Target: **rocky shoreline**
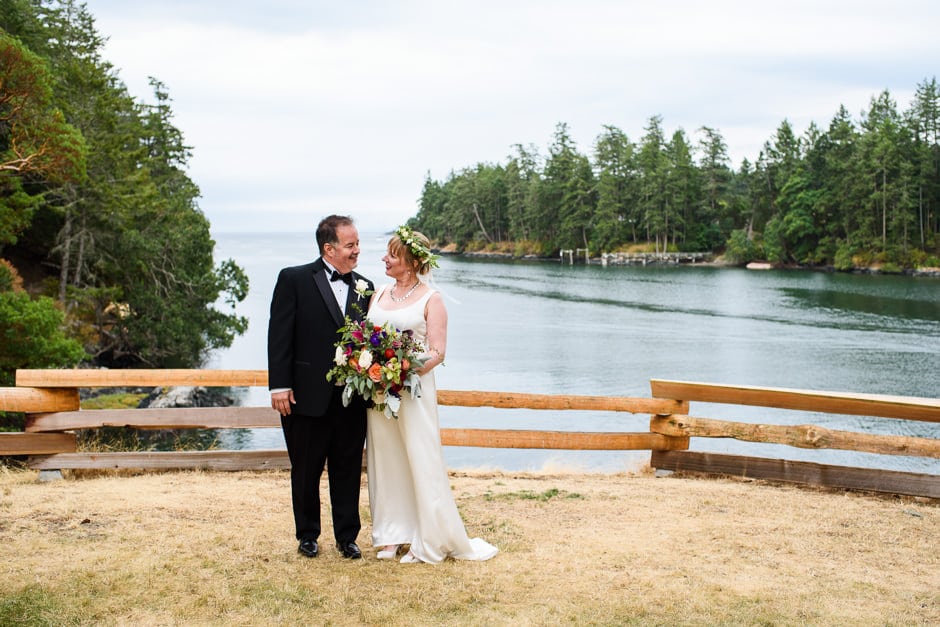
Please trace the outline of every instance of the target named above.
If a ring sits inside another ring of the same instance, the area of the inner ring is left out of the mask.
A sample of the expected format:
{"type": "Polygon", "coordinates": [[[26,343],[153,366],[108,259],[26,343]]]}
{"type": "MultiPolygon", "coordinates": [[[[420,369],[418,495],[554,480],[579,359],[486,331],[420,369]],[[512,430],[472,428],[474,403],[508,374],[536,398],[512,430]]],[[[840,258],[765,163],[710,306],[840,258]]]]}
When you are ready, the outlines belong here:
{"type": "Polygon", "coordinates": [[[227,393],[225,388],[209,388],[201,386],[178,386],[165,388],[154,388],[148,396],[141,401],[137,408],[174,408],[197,407],[226,407],[235,405],[235,398],[227,393]]]}
{"type": "MultiPolygon", "coordinates": [[[[606,253],[601,256],[585,259],[575,257],[573,262],[604,266],[647,265],[678,265],[724,267],[745,267],[745,264],[730,263],[710,253],[606,253]]],[[[814,266],[761,263],[759,269],[775,269],[802,270],[822,272],[845,272],[855,274],[893,274],[906,276],[940,278],[940,267],[923,267],[912,269],[904,269],[899,272],[884,270],[878,266],[854,268],[850,270],[839,270],[832,266],[814,266]]],[[[546,261],[568,263],[568,259],[530,254],[518,255],[508,252],[486,251],[474,251],[458,252],[454,250],[441,249],[436,251],[441,254],[463,257],[515,261],[546,261]]]]}
{"type": "Polygon", "coordinates": [[[147,394],[137,405],[137,409],[151,408],[225,407],[236,405],[236,399],[229,393],[227,388],[209,388],[202,386],[176,386],[172,387],[110,388],[80,388],[80,398],[84,400],[106,395],[119,394],[147,394]]]}

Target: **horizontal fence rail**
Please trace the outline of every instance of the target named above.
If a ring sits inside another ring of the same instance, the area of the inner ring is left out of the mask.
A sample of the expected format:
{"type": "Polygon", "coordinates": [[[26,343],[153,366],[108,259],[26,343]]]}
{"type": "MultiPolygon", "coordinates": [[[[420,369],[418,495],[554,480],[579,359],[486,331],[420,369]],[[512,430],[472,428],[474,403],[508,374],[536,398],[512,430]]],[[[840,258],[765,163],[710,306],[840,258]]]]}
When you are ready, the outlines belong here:
{"type": "Polygon", "coordinates": [[[769,407],[825,413],[882,417],[935,422],[940,422],[940,399],[909,397],[855,393],[828,392],[745,386],[736,386],[653,379],[650,383],[653,396],[657,398],[674,399],[678,398],[693,401],[769,407]]]}
{"type": "Polygon", "coordinates": [[[674,437],[651,433],[626,433],[622,432],[606,433],[596,432],[590,433],[578,432],[470,429],[442,429],[442,444],[454,446],[505,448],[559,449],[574,450],[650,450],[654,449],[673,450],[688,448],[689,441],[688,437],[674,437]]]}
{"type": "Polygon", "coordinates": [[[63,453],[38,459],[31,463],[31,467],[38,470],[86,469],[148,469],[153,470],[200,469],[226,471],[251,470],[285,470],[291,468],[286,450],[256,450],[254,451],[192,451],[162,452],[63,453]]]}
{"type": "Polygon", "coordinates": [[[22,455],[38,455],[62,453],[76,450],[77,444],[76,434],[70,433],[34,434],[11,432],[0,433],[0,454],[13,456],[22,455]]]}
{"type": "Polygon", "coordinates": [[[438,393],[438,403],[442,405],[472,407],[514,408],[554,410],[623,411],[633,413],[647,413],[663,415],[687,412],[688,403],[669,399],[659,399],[597,396],[547,395],[506,392],[488,392],[441,390],[438,393]]]}
{"type": "Polygon", "coordinates": [[[99,410],[86,410],[51,413],[31,414],[26,417],[25,432],[42,432],[109,427],[130,427],[140,429],[180,429],[189,428],[212,429],[281,427],[279,414],[271,408],[255,407],[207,407],[203,408],[158,408],[99,410]]]}
{"type": "Polygon", "coordinates": [[[0,411],[19,412],[54,412],[76,410],[80,409],[80,401],[78,389],[64,389],[16,388],[0,388],[0,411]]]}
{"type": "Polygon", "coordinates": [[[793,483],[799,483],[836,488],[940,498],[940,476],[896,471],[877,470],[786,460],[689,451],[653,451],[651,455],[651,465],[656,468],[677,471],[727,475],[793,483]]]}
{"type": "Polygon", "coordinates": [[[267,387],[267,370],[257,370],[132,369],[128,370],[90,369],[55,370],[38,369],[21,369],[16,372],[16,387],[63,388],[133,387],[192,386],[221,387],[267,387]]]}
{"type": "MultiPolygon", "coordinates": [[[[940,399],[730,385],[651,379],[651,397],[551,395],[510,392],[438,390],[439,405],[551,411],[600,411],[650,415],[649,433],[441,428],[441,443],[450,446],[584,450],[651,450],[651,466],[662,471],[703,472],[940,498],[940,476],[855,468],[786,460],[688,451],[692,437],[718,437],[803,448],[851,450],[877,454],[940,458],[940,439],[881,435],[828,429],[814,425],[779,425],[729,421],[690,415],[691,401],[933,422],[940,422],[940,399]]],[[[267,387],[266,370],[99,370],[17,370],[15,388],[0,388],[0,411],[26,412],[25,432],[0,434],[0,455],[30,455],[30,466],[40,470],[95,468],[200,468],[221,470],[290,468],[285,450],[264,451],[78,452],[75,431],[119,426],[140,429],[213,429],[280,428],[280,416],[269,407],[230,407],[88,410],[79,408],[79,388],[200,386],[207,387],[267,387]]]]}
{"type": "Polygon", "coordinates": [[[940,458],[940,440],[909,436],[879,435],[833,430],[814,425],[776,425],[743,423],[682,415],[654,416],[650,423],[650,431],[674,437],[720,437],[752,442],[784,444],[795,447],[811,449],[842,449],[881,454],[940,458]]]}
{"type": "MultiPolygon", "coordinates": [[[[940,498],[940,476],[892,471],[689,451],[651,451],[651,466],[661,470],[701,472],[816,485],[940,498]]],[[[658,398],[681,398],[687,401],[776,408],[835,414],[879,417],[932,422],[940,422],[940,399],[854,393],[831,392],[727,385],[653,379],[650,383],[652,395],[658,398]]],[[[839,449],[881,454],[939,458],[940,454],[940,439],[903,436],[879,435],[831,430],[814,425],[776,425],[733,422],[683,415],[651,416],[650,430],[667,435],[697,437],[725,437],[744,441],[781,444],[802,448],[839,449]]]]}

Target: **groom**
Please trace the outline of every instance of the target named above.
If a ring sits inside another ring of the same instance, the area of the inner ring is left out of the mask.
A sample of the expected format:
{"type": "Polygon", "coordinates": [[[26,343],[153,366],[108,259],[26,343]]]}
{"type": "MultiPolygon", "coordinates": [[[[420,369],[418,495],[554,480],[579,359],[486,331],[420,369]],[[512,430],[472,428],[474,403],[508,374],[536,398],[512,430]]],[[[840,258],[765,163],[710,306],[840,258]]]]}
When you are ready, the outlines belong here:
{"type": "Polygon", "coordinates": [[[357,395],[347,408],[342,403],[342,387],[327,381],[326,374],[331,368],[339,329],[344,323],[344,315],[360,320],[368,304],[364,291],[356,288],[358,281],[373,291],[373,284],[354,272],[360,251],[358,233],[350,217],[331,215],[319,222],[316,235],[320,256],[314,263],[281,269],[273,294],[268,332],[268,374],[273,408],[279,412],[291,466],[292,502],[298,551],[306,557],[316,557],[319,552],[318,539],[321,531],[319,483],[324,468],[327,464],[334,534],[338,549],[345,558],[357,559],[362,556],[356,540],[361,528],[359,504],[363,448],[366,431],[366,412],[364,402],[357,395]]]}

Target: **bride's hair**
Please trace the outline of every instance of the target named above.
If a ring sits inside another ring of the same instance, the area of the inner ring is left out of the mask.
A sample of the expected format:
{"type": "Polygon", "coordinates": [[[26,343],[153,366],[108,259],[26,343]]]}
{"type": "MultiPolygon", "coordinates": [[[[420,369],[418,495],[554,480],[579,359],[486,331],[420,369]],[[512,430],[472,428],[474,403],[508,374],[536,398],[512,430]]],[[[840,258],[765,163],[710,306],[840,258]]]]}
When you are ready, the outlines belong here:
{"type": "Polygon", "coordinates": [[[402,258],[411,266],[415,267],[417,275],[426,275],[433,267],[437,267],[437,256],[431,253],[429,240],[425,235],[406,226],[401,226],[395,231],[388,245],[389,250],[394,256],[402,258]]]}

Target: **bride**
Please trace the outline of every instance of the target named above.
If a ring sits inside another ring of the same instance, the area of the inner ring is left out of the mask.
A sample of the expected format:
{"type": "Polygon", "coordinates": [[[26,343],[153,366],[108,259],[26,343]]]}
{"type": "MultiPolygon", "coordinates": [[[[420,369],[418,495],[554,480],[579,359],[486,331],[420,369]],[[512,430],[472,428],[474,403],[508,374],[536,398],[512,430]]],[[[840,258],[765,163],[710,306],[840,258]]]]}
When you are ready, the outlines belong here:
{"type": "Polygon", "coordinates": [[[383,258],[387,275],[395,281],[373,295],[367,318],[377,324],[389,323],[401,330],[412,329],[415,337],[426,349],[424,365],[418,372],[421,377],[421,395],[415,398],[403,391],[397,421],[372,408],[368,412],[367,452],[368,493],[372,518],[372,536],[378,559],[395,559],[405,544],[411,548],[401,559],[402,563],[439,563],[448,557],[469,560],[487,560],[496,555],[499,549],[479,538],[469,538],[454,501],[441,448],[436,391],[433,368],[444,361],[447,327],[447,313],[440,295],[427,284],[427,277],[436,260],[424,235],[402,225],[389,241],[387,253],[383,258]]]}

